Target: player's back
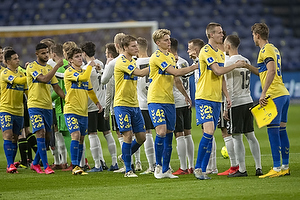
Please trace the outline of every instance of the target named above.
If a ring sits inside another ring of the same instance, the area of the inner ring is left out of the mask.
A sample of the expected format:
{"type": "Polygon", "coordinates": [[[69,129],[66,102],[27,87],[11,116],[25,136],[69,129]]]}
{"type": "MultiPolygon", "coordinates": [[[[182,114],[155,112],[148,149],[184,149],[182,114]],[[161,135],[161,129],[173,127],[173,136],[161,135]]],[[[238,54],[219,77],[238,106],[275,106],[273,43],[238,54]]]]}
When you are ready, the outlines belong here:
{"type": "MultiPolygon", "coordinates": [[[[236,68],[230,72],[225,75],[226,77],[227,89],[232,102],[232,107],[233,107],[253,102],[250,91],[250,77],[251,73],[248,69],[244,68],[236,68]]],[[[225,67],[229,66],[233,64],[239,60],[243,60],[247,62],[249,64],[251,64],[249,60],[241,55],[234,55],[227,59],[226,58],[225,67]]]]}

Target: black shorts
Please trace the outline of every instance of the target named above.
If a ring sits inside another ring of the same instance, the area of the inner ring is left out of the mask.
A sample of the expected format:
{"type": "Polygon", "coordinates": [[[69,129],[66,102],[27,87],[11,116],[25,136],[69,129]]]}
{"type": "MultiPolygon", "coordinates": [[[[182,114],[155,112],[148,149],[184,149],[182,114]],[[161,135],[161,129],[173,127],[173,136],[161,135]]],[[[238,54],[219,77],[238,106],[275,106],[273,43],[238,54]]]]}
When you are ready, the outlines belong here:
{"type": "Polygon", "coordinates": [[[89,133],[97,132],[97,130],[101,132],[110,130],[109,124],[109,120],[105,120],[103,116],[104,112],[103,110],[101,113],[98,113],[98,111],[94,111],[92,112],[88,112],[88,133],[89,133]]]}
{"type": "Polygon", "coordinates": [[[119,130],[115,117],[115,115],[111,115],[112,125],[111,123],[112,127],[113,132],[114,131],[118,131],[119,130]]]}
{"type": "Polygon", "coordinates": [[[141,111],[144,119],[146,130],[154,129],[154,127],[148,111],[149,110],[143,110],[141,111]]]}
{"type": "Polygon", "coordinates": [[[237,133],[246,133],[254,131],[253,122],[253,117],[250,110],[248,109],[251,108],[253,105],[253,103],[248,103],[250,104],[245,104],[240,106],[234,107],[229,110],[229,115],[230,121],[228,129],[228,133],[232,133],[230,134],[237,133]]]}
{"type": "Polygon", "coordinates": [[[222,102],[220,111],[220,115],[218,121],[217,128],[228,128],[229,124],[229,123],[228,121],[224,119],[223,115],[224,111],[224,102],[222,102]]]}
{"type": "Polygon", "coordinates": [[[57,121],[55,108],[53,108],[53,125],[57,126],[57,121]]]}
{"type": "Polygon", "coordinates": [[[23,99],[24,109],[24,123],[23,127],[25,128],[26,127],[30,127],[30,119],[27,105],[27,101],[24,95],[23,99]]]}
{"type": "Polygon", "coordinates": [[[186,107],[176,108],[176,121],[174,133],[181,132],[182,132],[186,129],[187,130],[191,129],[191,117],[192,113],[191,108],[188,107],[188,106],[184,106],[186,107]]]}
{"type": "Polygon", "coordinates": [[[104,115],[104,108],[103,111],[100,113],[96,112],[98,113],[98,119],[97,130],[101,132],[109,131],[110,129],[110,124],[109,119],[107,120],[105,120],[104,115]]]}

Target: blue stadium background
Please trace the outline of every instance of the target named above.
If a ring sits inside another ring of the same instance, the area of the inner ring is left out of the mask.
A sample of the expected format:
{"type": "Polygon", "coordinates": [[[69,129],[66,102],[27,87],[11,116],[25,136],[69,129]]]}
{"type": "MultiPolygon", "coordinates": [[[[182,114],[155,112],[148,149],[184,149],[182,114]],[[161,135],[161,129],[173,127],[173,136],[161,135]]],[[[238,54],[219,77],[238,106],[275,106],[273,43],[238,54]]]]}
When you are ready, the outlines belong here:
{"type": "MultiPolygon", "coordinates": [[[[282,69],[288,77],[295,77],[287,79],[289,86],[293,86],[294,94],[296,98],[300,99],[300,7],[300,0],[191,0],[80,0],[0,0],[0,26],[44,25],[51,24],[71,24],[112,22],[135,21],[157,21],[160,28],[166,28],[171,30],[172,34],[171,36],[178,39],[179,43],[179,55],[191,62],[186,52],[188,41],[193,38],[200,38],[207,42],[205,34],[205,29],[207,24],[212,21],[221,23],[227,34],[238,34],[241,39],[240,53],[245,56],[255,65],[259,48],[255,46],[252,40],[251,27],[255,22],[264,22],[270,27],[270,37],[269,41],[275,45],[280,51],[282,56],[282,69]]],[[[12,45],[19,52],[21,59],[27,59],[29,55],[34,60],[34,47],[36,43],[29,39],[20,39],[16,40],[10,39],[0,38],[0,46],[12,45]]],[[[100,58],[104,58],[104,51],[98,53],[100,58]]],[[[88,36],[83,39],[90,40],[88,36]]],[[[72,40],[72,38],[66,38],[66,40],[72,40]]],[[[257,80],[251,84],[257,84],[257,80]]]]}

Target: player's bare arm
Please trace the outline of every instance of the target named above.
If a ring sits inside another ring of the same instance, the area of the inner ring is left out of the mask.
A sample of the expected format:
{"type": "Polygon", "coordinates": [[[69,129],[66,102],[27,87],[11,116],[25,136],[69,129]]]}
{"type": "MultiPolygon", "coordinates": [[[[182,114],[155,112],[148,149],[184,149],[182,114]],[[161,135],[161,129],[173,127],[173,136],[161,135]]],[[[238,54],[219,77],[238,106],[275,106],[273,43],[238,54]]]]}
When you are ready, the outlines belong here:
{"type": "Polygon", "coordinates": [[[269,61],[266,66],[267,68],[267,74],[264,87],[262,89],[261,98],[260,96],[259,103],[263,106],[267,105],[268,100],[266,98],[266,93],[274,79],[276,73],[276,69],[275,62],[273,61],[269,61]]]}
{"type": "Polygon", "coordinates": [[[244,64],[240,63],[235,63],[229,66],[225,67],[220,67],[216,62],[212,64],[211,63],[210,67],[214,73],[215,75],[219,76],[227,73],[231,71],[236,68],[238,68],[244,66],[244,64]]]}
{"type": "Polygon", "coordinates": [[[55,74],[59,67],[63,66],[64,62],[63,64],[63,59],[59,59],[57,62],[57,63],[53,69],[48,73],[44,75],[42,74],[38,75],[36,79],[39,81],[43,83],[48,83],[52,78],[55,74]]]}
{"type": "Polygon", "coordinates": [[[57,95],[58,94],[63,100],[65,97],[65,95],[63,91],[58,84],[54,84],[56,85],[52,85],[53,88],[57,95]]]}
{"type": "Polygon", "coordinates": [[[136,68],[133,72],[133,75],[141,77],[145,76],[149,74],[149,67],[147,67],[143,69],[136,68]]]}
{"type": "Polygon", "coordinates": [[[197,69],[198,67],[198,65],[197,64],[193,64],[195,65],[190,65],[192,66],[188,67],[177,69],[172,66],[171,65],[167,67],[166,72],[175,76],[182,76],[188,73],[197,69]]]}

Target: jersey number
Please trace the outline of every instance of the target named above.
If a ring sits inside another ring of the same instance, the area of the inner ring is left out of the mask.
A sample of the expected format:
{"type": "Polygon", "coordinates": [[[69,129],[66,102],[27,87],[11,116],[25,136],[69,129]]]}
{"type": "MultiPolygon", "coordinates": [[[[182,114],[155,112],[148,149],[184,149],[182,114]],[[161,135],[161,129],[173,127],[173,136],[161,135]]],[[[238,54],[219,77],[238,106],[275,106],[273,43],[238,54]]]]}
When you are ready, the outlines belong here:
{"type": "Polygon", "coordinates": [[[277,54],[277,68],[278,66],[277,71],[278,76],[281,76],[281,66],[279,62],[281,58],[279,54],[277,54]]]}
{"type": "Polygon", "coordinates": [[[244,71],[240,72],[240,73],[242,77],[242,89],[247,89],[249,87],[250,81],[250,71],[246,71],[246,73],[244,71]]]}

